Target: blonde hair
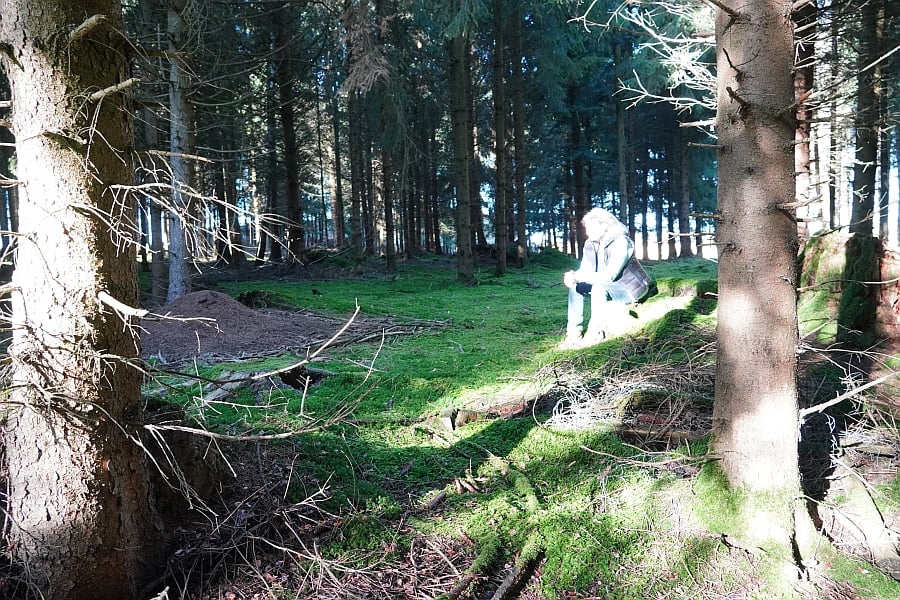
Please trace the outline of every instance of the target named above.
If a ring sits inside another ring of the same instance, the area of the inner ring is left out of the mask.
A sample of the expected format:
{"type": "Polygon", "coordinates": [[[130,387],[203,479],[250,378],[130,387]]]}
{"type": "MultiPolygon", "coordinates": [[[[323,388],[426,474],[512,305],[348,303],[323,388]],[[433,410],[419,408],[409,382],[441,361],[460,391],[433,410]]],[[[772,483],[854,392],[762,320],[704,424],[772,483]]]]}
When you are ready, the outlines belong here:
{"type": "Polygon", "coordinates": [[[628,235],[628,228],[623,224],[610,212],[602,208],[596,207],[587,212],[581,220],[586,225],[589,221],[604,227],[604,237],[614,237],[618,235],[628,235]]]}

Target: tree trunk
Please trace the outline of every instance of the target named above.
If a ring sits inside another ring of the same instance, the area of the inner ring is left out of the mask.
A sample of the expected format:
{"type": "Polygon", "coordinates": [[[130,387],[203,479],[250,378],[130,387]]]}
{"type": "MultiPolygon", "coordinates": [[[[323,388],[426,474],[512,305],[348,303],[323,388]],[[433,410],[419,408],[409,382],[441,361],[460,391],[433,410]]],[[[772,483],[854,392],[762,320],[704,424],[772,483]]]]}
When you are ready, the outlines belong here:
{"type": "Polygon", "coordinates": [[[513,66],[511,75],[513,110],[514,148],[514,185],[516,217],[517,267],[524,267],[528,257],[527,209],[525,185],[526,171],[525,151],[526,147],[525,122],[525,83],[523,65],[522,35],[523,19],[521,2],[517,2],[515,11],[512,17],[513,28],[510,42],[513,66]]]}
{"type": "Polygon", "coordinates": [[[362,148],[361,121],[361,100],[357,91],[349,92],[348,109],[349,131],[348,147],[351,172],[351,245],[353,249],[354,263],[353,274],[363,273],[365,261],[365,252],[363,234],[363,218],[362,207],[364,190],[365,186],[363,168],[364,153],[362,148]]]}
{"type": "Polygon", "coordinates": [[[719,288],[716,385],[713,421],[713,444],[722,468],[732,487],[747,490],[747,516],[760,518],[765,527],[746,526],[752,544],[789,550],[792,532],[792,500],[799,491],[798,445],[796,261],[798,247],[796,223],[791,213],[781,207],[794,201],[793,157],[794,121],[783,110],[794,102],[790,75],[794,56],[790,21],[785,19],[791,4],[782,0],[762,0],[749,4],[741,0],[722,0],[716,21],[718,89],[718,208],[719,288]],[[764,496],[768,502],[754,502],[764,496]]]}
{"type": "Polygon", "coordinates": [[[193,169],[187,157],[194,153],[194,112],[190,96],[190,73],[183,55],[187,28],[183,13],[187,0],[172,1],[168,8],[168,29],[170,48],[169,96],[170,106],[170,161],[172,193],[172,204],[169,215],[169,278],[166,301],[170,303],[191,291],[191,253],[188,241],[187,225],[191,209],[191,194],[193,190],[193,169]]]}
{"type": "Polygon", "coordinates": [[[690,174],[691,163],[689,150],[684,143],[684,138],[679,134],[676,138],[679,161],[679,174],[678,181],[679,185],[678,196],[678,228],[680,236],[680,257],[685,258],[694,256],[691,243],[690,212],[691,199],[690,174]]]}
{"type": "Polygon", "coordinates": [[[494,33],[495,39],[493,61],[494,142],[495,160],[495,236],[497,252],[495,271],[495,275],[500,276],[505,274],[507,266],[507,250],[508,242],[507,219],[507,177],[506,160],[507,156],[506,141],[507,134],[505,77],[506,65],[504,54],[504,39],[503,30],[504,26],[503,5],[502,0],[493,0],[494,20],[494,33]]]}
{"type": "Polygon", "coordinates": [[[382,195],[385,224],[385,251],[386,269],[390,272],[396,271],[396,258],[394,204],[394,185],[393,160],[389,148],[382,148],[381,154],[382,182],[382,195]]]}
{"type": "Polygon", "coordinates": [[[275,23],[277,55],[275,69],[275,75],[278,91],[278,104],[281,127],[283,147],[284,172],[286,185],[286,218],[289,224],[287,245],[291,261],[302,262],[305,258],[305,230],[303,220],[303,206],[300,189],[298,150],[294,105],[295,99],[293,91],[294,77],[291,67],[291,38],[286,28],[289,14],[288,5],[274,13],[275,23]]]}
{"type": "Polygon", "coordinates": [[[27,573],[35,595],[50,600],[135,598],[159,564],[161,542],[150,500],[147,465],[141,449],[132,439],[141,435],[140,373],[128,365],[138,354],[137,327],[123,326],[122,317],[101,302],[104,293],[130,306],[137,303],[135,250],[122,242],[134,225],[134,197],[121,186],[133,183],[131,114],[123,93],[109,89],[130,79],[126,59],[131,50],[124,37],[120,5],[114,0],[9,0],[0,23],[0,43],[13,50],[2,55],[11,84],[19,179],[23,180],[17,265],[13,278],[12,311],[12,390],[4,427],[8,473],[8,547],[27,573]]]}
{"type": "Polygon", "coordinates": [[[474,263],[472,251],[472,237],[470,199],[469,155],[468,98],[467,91],[469,87],[465,65],[468,42],[465,35],[460,34],[449,40],[451,107],[451,117],[453,148],[453,157],[456,188],[457,207],[456,211],[458,268],[458,279],[467,282],[474,280],[474,263]]]}
{"type": "MultiPolygon", "coordinates": [[[[628,213],[631,202],[631,191],[628,182],[629,155],[628,150],[628,142],[626,132],[626,120],[624,100],[618,94],[615,98],[615,108],[617,155],[618,188],[619,196],[619,218],[622,223],[630,226],[633,221],[628,213]]],[[[619,72],[623,58],[622,42],[618,41],[613,46],[616,71],[619,72]]]]}
{"type": "Polygon", "coordinates": [[[813,215],[822,212],[811,204],[815,195],[811,174],[811,129],[810,122],[812,111],[807,99],[813,87],[817,6],[814,2],[805,2],[793,13],[793,20],[795,25],[796,63],[794,71],[794,99],[797,106],[794,155],[795,163],[795,193],[797,206],[796,213],[798,220],[798,233],[802,243],[811,233],[809,225],[813,215]]]}
{"type": "Polygon", "coordinates": [[[853,171],[854,175],[850,229],[851,232],[866,235],[872,235],[875,203],[875,192],[879,111],[876,70],[868,67],[878,58],[877,53],[880,44],[878,38],[878,26],[879,2],[875,0],[863,0],[859,9],[861,17],[861,26],[858,33],[857,86],[857,105],[854,117],[856,138],[855,143],[856,152],[853,171]]]}
{"type": "Polygon", "coordinates": [[[329,102],[333,133],[334,177],[334,182],[332,198],[332,206],[335,242],[335,248],[342,249],[346,247],[345,216],[343,190],[343,172],[340,118],[340,107],[338,101],[338,94],[334,93],[329,102]]]}

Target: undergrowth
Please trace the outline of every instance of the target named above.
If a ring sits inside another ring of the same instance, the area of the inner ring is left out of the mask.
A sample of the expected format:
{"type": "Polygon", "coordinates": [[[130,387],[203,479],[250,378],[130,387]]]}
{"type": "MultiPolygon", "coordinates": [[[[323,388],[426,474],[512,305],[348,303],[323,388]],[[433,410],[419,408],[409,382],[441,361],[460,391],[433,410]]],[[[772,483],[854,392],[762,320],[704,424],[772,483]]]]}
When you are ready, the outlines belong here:
{"type": "MultiPolygon", "coordinates": [[[[361,315],[427,320],[433,325],[421,334],[326,349],[315,364],[332,374],[307,391],[281,390],[264,400],[244,391],[221,403],[203,402],[200,384],[167,395],[194,422],[223,433],[291,431],[346,404],[349,413],[342,421],[279,443],[290,448],[290,471],[297,474],[283,490],[285,502],[301,502],[317,489],[328,489],[316,506],[335,518],[334,527],[316,542],[316,553],[296,562],[335,561],[357,574],[335,581],[359,581],[363,573],[398,567],[426,539],[453,539],[470,554],[465,570],[455,566],[454,577],[471,588],[485,588],[512,564],[540,563],[527,586],[541,598],[598,597],[616,599],[663,597],[717,598],[722,591],[742,589],[752,596],[754,560],[724,547],[716,534],[730,524],[731,504],[712,474],[697,476],[691,458],[704,455],[707,439],[667,443],[663,457],[628,444],[609,423],[574,432],[549,427],[551,408],[560,396],[547,395],[527,411],[504,419],[492,414],[450,429],[441,425],[441,414],[475,398],[493,397],[522,382],[551,379],[558,395],[574,372],[588,389],[660,366],[685,371],[707,362],[715,324],[715,263],[699,259],[645,265],[658,284],[658,294],[637,307],[634,333],[579,353],[557,350],[565,326],[565,291],[560,274],[575,263],[563,254],[548,252],[537,256],[527,267],[496,278],[490,268],[478,270],[476,286],[458,283],[453,262],[437,256],[403,263],[394,274],[373,269],[362,276],[309,280],[219,282],[219,289],[235,296],[262,291],[280,304],[349,317],[358,305],[361,315]],[[698,495],[709,511],[703,524],[690,513],[698,495]],[[672,454],[689,458],[669,466],[672,454]]],[[[711,408],[712,376],[698,372],[697,387],[684,393],[686,403],[703,412],[711,408]]],[[[227,369],[260,371],[285,367],[303,358],[287,355],[227,369]]],[[[199,365],[197,373],[210,378],[220,375],[223,365],[199,365]]],[[[275,597],[305,597],[296,585],[293,594],[279,592],[275,597]]],[[[896,481],[885,488],[896,495],[896,481]]]]}

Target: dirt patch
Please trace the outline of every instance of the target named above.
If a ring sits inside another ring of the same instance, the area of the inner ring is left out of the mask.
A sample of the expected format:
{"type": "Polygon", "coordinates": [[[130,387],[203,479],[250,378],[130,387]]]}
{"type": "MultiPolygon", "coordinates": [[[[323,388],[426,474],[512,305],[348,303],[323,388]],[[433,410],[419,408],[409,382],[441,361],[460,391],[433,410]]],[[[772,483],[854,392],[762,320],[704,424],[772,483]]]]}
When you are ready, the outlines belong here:
{"type": "Polygon", "coordinates": [[[205,290],[189,294],[159,309],[151,316],[142,321],[142,353],[145,358],[155,357],[166,363],[177,363],[195,359],[230,360],[275,355],[287,352],[305,353],[309,348],[316,349],[347,325],[346,329],[334,343],[340,345],[378,339],[381,335],[396,335],[400,333],[413,333],[429,324],[418,322],[397,322],[391,319],[357,316],[351,320],[351,316],[337,318],[301,310],[253,309],[220,292],[205,290]]]}

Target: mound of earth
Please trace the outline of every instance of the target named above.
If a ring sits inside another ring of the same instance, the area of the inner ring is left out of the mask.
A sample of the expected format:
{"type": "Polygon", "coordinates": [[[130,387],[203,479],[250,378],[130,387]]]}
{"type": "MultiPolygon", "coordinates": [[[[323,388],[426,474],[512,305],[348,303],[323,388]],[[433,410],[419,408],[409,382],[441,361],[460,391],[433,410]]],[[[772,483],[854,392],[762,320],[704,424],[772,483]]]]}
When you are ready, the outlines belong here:
{"type": "MultiPolygon", "coordinates": [[[[275,354],[290,351],[304,351],[309,347],[315,348],[332,338],[348,321],[301,311],[253,310],[221,292],[205,290],[188,294],[165,306],[142,321],[142,353],[144,357],[157,357],[166,362],[178,362],[200,357],[210,357],[220,359],[233,359],[275,354]]],[[[361,324],[355,320],[344,336],[360,332],[361,324]]]]}

